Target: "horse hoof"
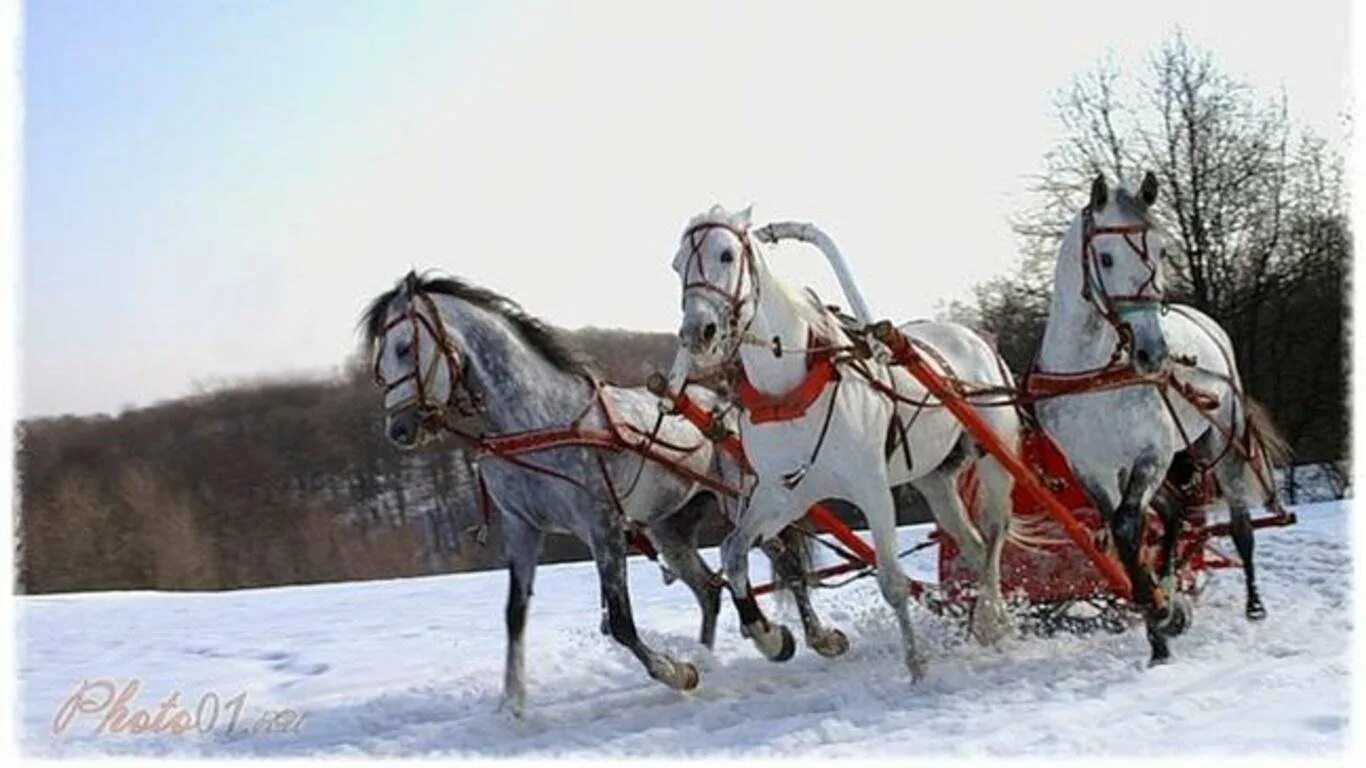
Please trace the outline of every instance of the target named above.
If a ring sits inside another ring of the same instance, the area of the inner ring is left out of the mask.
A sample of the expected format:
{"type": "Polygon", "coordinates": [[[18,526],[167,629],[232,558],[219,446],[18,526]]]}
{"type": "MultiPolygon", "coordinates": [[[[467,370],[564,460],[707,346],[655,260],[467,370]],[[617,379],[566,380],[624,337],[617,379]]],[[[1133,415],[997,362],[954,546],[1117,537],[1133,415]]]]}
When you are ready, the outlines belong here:
{"type": "Polygon", "coordinates": [[[1167,614],[1159,624],[1159,632],[1168,637],[1175,637],[1182,634],[1190,627],[1193,614],[1193,609],[1189,599],[1182,595],[1175,595],[1170,602],[1167,614]]]}
{"type": "Polygon", "coordinates": [[[812,638],[808,638],[808,645],[820,655],[827,658],[831,658],[841,656],[849,650],[849,641],[842,631],[832,628],[812,638]]]}
{"type": "Polygon", "coordinates": [[[696,666],[688,662],[676,662],[675,667],[675,679],[674,686],[677,690],[688,691],[695,689],[699,683],[699,674],[696,666]]]}
{"type": "Polygon", "coordinates": [[[1264,619],[1267,615],[1267,611],[1262,603],[1258,600],[1248,602],[1246,609],[1246,616],[1248,620],[1257,621],[1264,619]]]}
{"type": "Polygon", "coordinates": [[[926,671],[924,661],[914,654],[908,654],[906,658],[906,665],[909,672],[913,684],[921,682],[925,677],[926,671]]]}
{"type": "Polygon", "coordinates": [[[776,655],[772,656],[771,660],[777,662],[784,662],[789,660],[795,655],[796,645],[794,637],[790,630],[785,626],[779,626],[779,630],[781,634],[781,647],[776,655]]]}
{"type": "Polygon", "coordinates": [[[796,645],[792,634],[786,626],[770,624],[766,622],[758,622],[751,626],[742,626],[741,634],[751,640],[764,657],[772,661],[782,662],[791,659],[795,653],[796,645]]]}
{"type": "Polygon", "coordinates": [[[1150,658],[1148,665],[1149,668],[1164,666],[1171,663],[1171,656],[1169,655],[1155,655],[1150,658]]]}
{"type": "Polygon", "coordinates": [[[525,711],[525,691],[515,694],[505,694],[498,707],[498,710],[509,714],[516,719],[521,719],[525,711]]]}
{"type": "Polygon", "coordinates": [[[999,601],[986,602],[979,600],[974,606],[972,616],[970,620],[970,632],[980,645],[989,646],[995,645],[1010,632],[1011,618],[1003,602],[999,601]]]}

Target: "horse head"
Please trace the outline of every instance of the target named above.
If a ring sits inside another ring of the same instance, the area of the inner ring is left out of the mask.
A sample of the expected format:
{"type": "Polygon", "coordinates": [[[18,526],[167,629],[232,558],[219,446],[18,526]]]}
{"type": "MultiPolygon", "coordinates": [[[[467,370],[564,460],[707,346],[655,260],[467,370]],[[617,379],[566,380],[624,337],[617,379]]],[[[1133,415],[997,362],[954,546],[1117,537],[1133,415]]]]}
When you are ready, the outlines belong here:
{"type": "Polygon", "coordinates": [[[462,399],[459,385],[462,369],[461,356],[435,300],[424,289],[424,279],[410,271],[395,288],[375,299],[366,315],[367,337],[372,350],[375,383],[382,389],[386,417],[385,434],[398,448],[416,448],[432,435],[435,422],[471,413],[470,404],[462,399]]]}
{"type": "MultiPolygon", "coordinates": [[[[1155,373],[1165,364],[1168,350],[1160,319],[1164,298],[1163,260],[1166,252],[1164,236],[1153,227],[1149,211],[1157,198],[1159,181],[1148,171],[1136,193],[1123,186],[1111,191],[1102,175],[1093,182],[1089,203],[1080,214],[1080,243],[1077,255],[1073,258],[1064,250],[1062,258],[1075,261],[1059,265],[1059,275],[1080,273],[1079,285],[1080,297],[1107,321],[1119,337],[1119,348],[1128,348],[1132,364],[1141,373],[1155,373]]],[[[1068,291],[1060,277],[1057,291],[1068,291]]]]}
{"type": "Polygon", "coordinates": [[[718,205],[693,219],[684,231],[672,266],[682,282],[682,303],[683,317],[679,332],[680,341],[698,367],[708,368],[717,365],[733,355],[757,310],[757,258],[754,241],[749,232],[751,208],[730,214],[718,205]]]}

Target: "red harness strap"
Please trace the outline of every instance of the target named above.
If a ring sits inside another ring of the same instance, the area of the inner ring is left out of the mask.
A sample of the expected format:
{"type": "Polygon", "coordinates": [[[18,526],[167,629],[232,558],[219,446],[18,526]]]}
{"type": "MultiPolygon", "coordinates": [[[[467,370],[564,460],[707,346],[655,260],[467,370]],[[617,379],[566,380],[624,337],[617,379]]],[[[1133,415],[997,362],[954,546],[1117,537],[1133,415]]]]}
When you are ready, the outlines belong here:
{"type": "Polygon", "coordinates": [[[797,387],[781,395],[771,396],[758,391],[742,373],[737,388],[737,400],[747,410],[751,424],[758,424],[793,420],[803,417],[821,396],[827,386],[841,377],[828,349],[829,345],[813,336],[808,338],[808,349],[821,350],[807,354],[807,375],[797,387]]]}
{"type": "Polygon", "coordinates": [[[1051,373],[1036,371],[1029,372],[1024,383],[1024,391],[1031,401],[1066,395],[1108,390],[1140,385],[1152,385],[1164,390],[1169,387],[1181,394],[1186,400],[1199,409],[1208,411],[1218,407],[1217,397],[1177,378],[1172,370],[1165,369],[1155,374],[1140,374],[1130,363],[1116,363],[1097,369],[1071,373],[1051,373]]]}
{"type": "MultiPolygon", "coordinates": [[[[523,456],[557,448],[579,447],[618,452],[626,450],[641,456],[643,460],[661,465],[671,472],[719,493],[734,497],[739,494],[739,490],[685,465],[681,459],[675,459],[660,452],[660,447],[688,456],[704,445],[678,446],[640,432],[634,425],[618,419],[603,391],[602,384],[595,384],[595,394],[578,416],[567,426],[489,436],[468,434],[448,423],[446,428],[471,444],[475,453],[495,456],[528,471],[557,478],[587,491],[587,486],[580,480],[553,469],[528,461],[523,456]],[[583,423],[596,408],[600,412],[607,426],[606,430],[587,427],[583,423]]],[[[619,510],[622,502],[616,495],[616,489],[609,485],[613,503],[619,510]]],[[[481,495],[488,495],[480,476],[481,495]]]]}
{"type": "Polygon", "coordinates": [[[1070,373],[1049,373],[1035,370],[1028,373],[1024,383],[1024,390],[1031,399],[1042,399],[1064,395],[1112,389],[1141,384],[1163,384],[1170,375],[1167,371],[1152,375],[1141,374],[1128,362],[1112,363],[1102,368],[1070,373]]]}

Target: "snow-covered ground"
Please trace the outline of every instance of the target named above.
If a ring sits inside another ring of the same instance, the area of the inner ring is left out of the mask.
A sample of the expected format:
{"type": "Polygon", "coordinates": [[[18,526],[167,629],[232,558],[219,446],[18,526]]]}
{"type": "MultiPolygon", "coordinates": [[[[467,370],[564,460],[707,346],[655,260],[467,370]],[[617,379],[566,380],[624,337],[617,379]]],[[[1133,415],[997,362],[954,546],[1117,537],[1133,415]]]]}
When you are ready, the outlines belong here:
{"type": "Polygon", "coordinates": [[[695,644],[697,612],[683,585],[664,587],[654,564],[633,558],[631,583],[638,625],[649,643],[699,664],[701,687],[684,695],[651,682],[631,655],[598,632],[598,592],[590,563],[540,568],[528,631],[529,710],[520,722],[499,711],[506,577],[503,572],[209,594],[115,593],[21,598],[17,614],[23,748],[28,754],[144,753],[202,755],[672,755],[804,753],[809,755],[1046,754],[1334,753],[1344,749],[1348,725],[1351,631],[1348,502],[1303,506],[1299,526],[1260,533],[1258,556],[1269,619],[1257,625],[1243,620],[1241,575],[1222,571],[1202,596],[1191,631],[1173,643],[1175,664],[1148,670],[1143,633],[1014,639],[994,650],[963,641],[957,625],[921,610],[913,615],[930,654],[928,678],[912,686],[898,659],[896,630],[870,579],[817,595],[817,608],[850,636],[852,648],[843,659],[825,660],[803,647],[787,664],[767,663],[738,635],[734,611],[725,607],[714,654],[695,644]],[[56,736],[53,719],[86,680],[89,705],[101,704],[106,680],[121,689],[132,678],[140,684],[124,705],[154,714],[173,691],[180,707],[220,713],[209,734],[97,734],[104,712],[75,712],[56,736]],[[279,732],[253,734],[266,712],[301,712],[302,720],[276,718],[279,732]]]}

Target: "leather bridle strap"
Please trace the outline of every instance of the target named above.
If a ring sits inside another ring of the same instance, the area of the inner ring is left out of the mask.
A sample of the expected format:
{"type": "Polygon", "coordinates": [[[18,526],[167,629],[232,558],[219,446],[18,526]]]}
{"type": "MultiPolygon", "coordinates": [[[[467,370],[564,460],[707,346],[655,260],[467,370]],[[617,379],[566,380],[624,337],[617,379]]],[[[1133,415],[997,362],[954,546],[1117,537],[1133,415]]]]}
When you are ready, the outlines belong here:
{"type": "Polygon", "coordinates": [[[443,415],[447,409],[454,407],[461,418],[478,414],[478,398],[467,392],[462,393],[464,386],[464,372],[459,356],[446,331],[437,307],[431,297],[421,292],[414,292],[404,312],[386,324],[380,335],[381,340],[394,328],[405,322],[411,325],[412,369],[392,382],[386,381],[380,371],[380,355],[378,350],[374,362],[374,380],[386,395],[411,380],[414,386],[414,394],[386,407],[386,414],[392,414],[415,403],[424,416],[443,415]],[[445,403],[432,403],[429,392],[438,364],[444,362],[447,367],[449,393],[445,403]],[[431,335],[438,354],[423,367],[421,348],[421,333],[424,328],[431,335]],[[419,300],[427,312],[420,311],[416,305],[419,300]]]}
{"type": "Polygon", "coordinates": [[[750,303],[758,305],[760,285],[752,242],[747,232],[722,222],[704,222],[691,227],[684,234],[691,250],[686,258],[682,272],[684,283],[682,291],[685,297],[691,292],[699,291],[719,297],[725,308],[729,332],[733,342],[738,345],[746,330],[738,327],[744,306],[750,303]],[[701,251],[707,233],[715,228],[728,231],[740,241],[742,248],[737,257],[740,261],[740,272],[733,287],[729,289],[715,285],[707,277],[701,251]],[[702,279],[698,280],[687,279],[695,272],[702,279]],[[746,280],[750,284],[749,291],[745,290],[746,280]]]}
{"type": "Polygon", "coordinates": [[[1083,236],[1080,252],[1080,258],[1083,274],[1082,297],[1096,308],[1115,331],[1119,340],[1111,356],[1110,365],[1119,360],[1123,351],[1131,345],[1132,332],[1124,319],[1125,315],[1160,307],[1164,301],[1162,288],[1157,283],[1158,267],[1148,249],[1148,234],[1150,227],[1147,223],[1119,226],[1096,226],[1090,206],[1083,210],[1083,236]],[[1132,294],[1114,294],[1106,287],[1093,240],[1098,235],[1120,235],[1149,271],[1148,277],[1132,294]]]}

